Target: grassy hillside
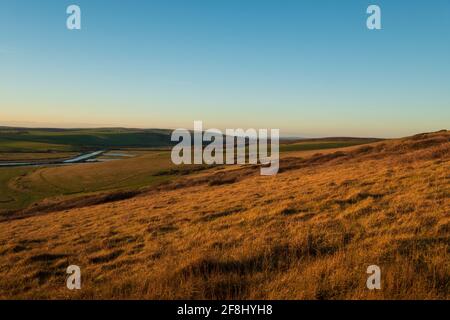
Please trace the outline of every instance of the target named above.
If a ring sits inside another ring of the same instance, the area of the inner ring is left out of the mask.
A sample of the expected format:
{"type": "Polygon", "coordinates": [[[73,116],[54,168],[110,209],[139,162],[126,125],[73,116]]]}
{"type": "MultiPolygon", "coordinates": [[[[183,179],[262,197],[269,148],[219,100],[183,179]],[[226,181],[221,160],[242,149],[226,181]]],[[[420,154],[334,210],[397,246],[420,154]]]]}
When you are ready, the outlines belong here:
{"type": "Polygon", "coordinates": [[[442,131],[393,141],[384,141],[340,151],[310,155],[305,157],[283,156],[279,175],[270,177],[260,177],[258,167],[228,167],[186,176],[166,185],[146,191],[129,199],[70,209],[0,222],[0,298],[147,298],[166,299],[177,298],[200,299],[230,298],[245,299],[450,299],[450,132],[442,131]],[[65,268],[71,264],[80,265],[82,272],[82,290],[71,292],[65,288],[65,268]],[[367,267],[373,264],[380,266],[382,273],[382,290],[370,291],[366,289],[367,267]]]}

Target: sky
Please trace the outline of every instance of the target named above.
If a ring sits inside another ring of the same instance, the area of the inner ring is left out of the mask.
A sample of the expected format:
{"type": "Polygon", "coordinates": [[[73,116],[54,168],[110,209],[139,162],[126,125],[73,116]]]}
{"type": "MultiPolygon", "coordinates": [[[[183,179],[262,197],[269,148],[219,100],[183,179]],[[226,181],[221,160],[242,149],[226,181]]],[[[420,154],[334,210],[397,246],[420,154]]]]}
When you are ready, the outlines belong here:
{"type": "Polygon", "coordinates": [[[193,120],[202,120],[204,128],[279,128],[282,135],[313,136],[361,136],[396,137],[450,128],[450,0],[387,1],[335,0],[110,0],[0,0],[0,124],[65,127],[117,126],[151,128],[193,128],[193,120]],[[66,9],[71,3],[81,7],[81,30],[68,30],[66,26],[66,9]],[[381,9],[382,30],[370,30],[366,27],[367,7],[376,3],[381,9]]]}

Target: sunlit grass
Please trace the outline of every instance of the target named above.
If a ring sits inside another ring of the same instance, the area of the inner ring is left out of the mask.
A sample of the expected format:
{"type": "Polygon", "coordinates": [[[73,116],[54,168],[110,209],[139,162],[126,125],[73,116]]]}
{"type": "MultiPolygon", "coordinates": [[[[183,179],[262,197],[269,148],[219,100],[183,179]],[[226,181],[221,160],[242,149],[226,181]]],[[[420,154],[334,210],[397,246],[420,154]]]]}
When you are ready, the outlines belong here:
{"type": "Polygon", "coordinates": [[[401,140],[385,141],[344,151],[298,158],[282,158],[280,175],[262,178],[257,168],[244,167],[222,168],[186,176],[182,179],[129,199],[49,213],[0,223],[0,298],[76,298],[219,299],[449,299],[450,281],[450,132],[440,132],[401,140]],[[70,264],[80,265],[82,272],[82,290],[71,292],[65,288],[65,268],[70,264]],[[382,273],[382,290],[369,291],[366,287],[367,267],[373,264],[380,266],[382,273]]]}

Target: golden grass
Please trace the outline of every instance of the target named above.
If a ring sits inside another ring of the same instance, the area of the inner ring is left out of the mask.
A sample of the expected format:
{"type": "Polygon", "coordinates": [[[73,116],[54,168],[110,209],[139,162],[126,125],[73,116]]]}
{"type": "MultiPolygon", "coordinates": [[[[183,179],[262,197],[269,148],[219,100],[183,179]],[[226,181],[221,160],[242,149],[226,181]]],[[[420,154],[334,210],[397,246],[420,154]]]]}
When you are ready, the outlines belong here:
{"type": "Polygon", "coordinates": [[[239,167],[201,174],[130,199],[58,212],[0,223],[0,298],[61,298],[230,299],[450,299],[450,132],[442,131],[399,140],[387,141],[339,152],[312,155],[304,158],[290,157],[282,159],[281,173],[272,177],[259,177],[257,167],[239,167]],[[71,264],[80,265],[82,272],[82,290],[72,292],[65,288],[65,268],[71,264]],[[382,290],[371,291],[366,288],[366,268],[374,263],[382,269],[382,290]]]}

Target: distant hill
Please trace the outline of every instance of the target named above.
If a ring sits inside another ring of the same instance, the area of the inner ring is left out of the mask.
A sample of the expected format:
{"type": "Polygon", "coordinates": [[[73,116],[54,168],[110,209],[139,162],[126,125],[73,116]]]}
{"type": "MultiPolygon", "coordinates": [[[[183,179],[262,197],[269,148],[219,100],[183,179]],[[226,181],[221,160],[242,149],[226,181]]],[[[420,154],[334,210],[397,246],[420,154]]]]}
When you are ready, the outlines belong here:
{"type": "MultiPolygon", "coordinates": [[[[10,127],[0,127],[0,152],[42,152],[65,151],[81,151],[102,148],[167,148],[177,143],[171,141],[172,129],[145,129],[111,128],[79,129],[32,128],[10,127]]],[[[280,151],[289,151],[310,150],[328,148],[334,148],[369,143],[378,141],[381,139],[369,138],[360,138],[333,137],[329,138],[305,139],[298,140],[282,139],[280,142],[283,146],[280,151]]]]}
{"type": "Polygon", "coordinates": [[[161,129],[136,129],[114,128],[82,129],[64,129],[42,128],[24,128],[0,127],[0,152],[42,151],[80,150],[98,148],[125,147],[139,147],[148,148],[167,147],[173,144],[170,140],[171,130],[161,129]]]}

